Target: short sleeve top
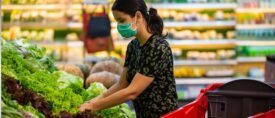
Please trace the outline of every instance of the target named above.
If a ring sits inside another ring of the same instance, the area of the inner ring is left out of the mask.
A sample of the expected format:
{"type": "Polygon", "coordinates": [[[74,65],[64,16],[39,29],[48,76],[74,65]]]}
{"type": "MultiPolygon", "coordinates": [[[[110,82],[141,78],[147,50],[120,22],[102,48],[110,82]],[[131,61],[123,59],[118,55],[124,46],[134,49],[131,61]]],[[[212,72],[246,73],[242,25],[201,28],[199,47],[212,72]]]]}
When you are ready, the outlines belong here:
{"type": "Polygon", "coordinates": [[[137,118],[156,118],[167,113],[177,109],[177,100],[176,87],[175,80],[173,74],[173,58],[171,49],[167,41],[162,37],[156,35],[152,35],[142,47],[137,39],[132,40],[128,45],[126,53],[126,58],[124,66],[128,68],[128,71],[126,77],[127,80],[130,84],[136,73],[139,73],[149,77],[153,77],[154,79],[147,89],[142,93],[133,101],[137,116],[137,118]]]}

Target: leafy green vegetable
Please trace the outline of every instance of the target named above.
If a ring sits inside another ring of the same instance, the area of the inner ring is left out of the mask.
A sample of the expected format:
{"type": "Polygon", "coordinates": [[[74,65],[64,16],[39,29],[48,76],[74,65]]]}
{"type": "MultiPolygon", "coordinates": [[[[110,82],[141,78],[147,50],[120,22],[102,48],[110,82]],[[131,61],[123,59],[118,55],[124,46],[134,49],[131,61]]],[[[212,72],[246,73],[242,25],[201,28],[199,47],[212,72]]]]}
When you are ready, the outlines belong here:
{"type": "MultiPolygon", "coordinates": [[[[23,42],[10,42],[6,41],[2,47],[2,64],[1,69],[3,74],[13,77],[20,81],[21,85],[37,93],[45,98],[49,103],[54,113],[57,114],[62,111],[67,111],[70,113],[74,114],[78,112],[78,106],[84,103],[87,98],[84,94],[85,90],[82,86],[82,82],[77,78],[79,81],[70,78],[76,78],[71,76],[69,77],[69,81],[74,80],[72,83],[76,83],[78,84],[73,84],[64,88],[60,88],[58,81],[60,78],[60,76],[51,73],[54,69],[48,67],[54,67],[53,62],[47,60],[43,48],[40,48],[31,44],[27,44],[23,42]],[[49,65],[42,63],[43,61],[48,63],[49,65]]],[[[69,74],[62,74],[68,78],[69,74]]]]}
{"type": "Polygon", "coordinates": [[[93,83],[88,87],[86,91],[88,92],[89,96],[89,98],[94,98],[99,95],[105,92],[106,90],[107,92],[107,90],[102,83],[95,82],[93,83]]]}
{"type": "Polygon", "coordinates": [[[4,118],[24,118],[24,117],[20,111],[12,107],[10,107],[6,105],[2,102],[1,103],[1,109],[2,107],[1,113],[1,117],[4,118]]]}
{"type": "MultiPolygon", "coordinates": [[[[102,110],[96,113],[99,115],[104,117],[105,118],[134,118],[135,116],[134,114],[130,109],[127,104],[123,103],[125,104],[123,104],[116,106],[113,107],[108,109],[102,110]]],[[[90,98],[94,98],[103,93],[107,90],[102,83],[95,82],[90,85],[90,86],[87,90],[88,93],[90,98]]]]}
{"type": "MultiPolygon", "coordinates": [[[[102,84],[98,83],[92,84],[86,91],[83,87],[83,81],[81,78],[65,73],[67,72],[58,71],[54,65],[54,61],[49,57],[45,56],[45,49],[32,44],[27,43],[23,41],[15,41],[11,42],[2,40],[1,42],[2,48],[1,52],[2,56],[1,73],[2,74],[12,77],[20,82],[20,85],[27,89],[31,90],[44,98],[49,104],[54,114],[58,114],[63,111],[73,114],[79,113],[78,107],[86,101],[91,99],[101,94],[107,90],[102,84]]],[[[132,118],[133,114],[129,108],[127,104],[122,104],[114,107],[97,112],[96,114],[103,116],[105,118],[132,118]]],[[[4,91],[6,90],[2,88],[2,99],[8,106],[21,111],[26,111],[38,118],[44,118],[44,115],[39,112],[35,109],[29,104],[24,106],[19,105],[16,101],[11,100],[10,96],[4,91]]]]}
{"type": "MultiPolygon", "coordinates": [[[[3,112],[3,109],[7,109],[6,108],[5,106],[9,107],[9,109],[13,108],[15,110],[19,112],[19,111],[24,112],[30,114],[35,118],[45,118],[45,116],[41,113],[35,109],[29,104],[25,106],[22,106],[18,104],[15,100],[11,100],[11,96],[7,93],[4,86],[3,85],[1,91],[2,105],[2,115],[4,111],[5,112],[4,110],[3,112]]],[[[14,118],[12,117],[4,116],[7,118],[7,117],[10,118],[14,118]]],[[[17,117],[16,115],[15,117],[17,117]]]]}
{"type": "Polygon", "coordinates": [[[60,77],[59,78],[57,81],[59,84],[59,88],[65,88],[71,85],[72,84],[76,85],[77,86],[82,87],[83,85],[83,80],[79,77],[69,74],[63,71],[54,71],[56,72],[52,73],[56,75],[60,77]]]}

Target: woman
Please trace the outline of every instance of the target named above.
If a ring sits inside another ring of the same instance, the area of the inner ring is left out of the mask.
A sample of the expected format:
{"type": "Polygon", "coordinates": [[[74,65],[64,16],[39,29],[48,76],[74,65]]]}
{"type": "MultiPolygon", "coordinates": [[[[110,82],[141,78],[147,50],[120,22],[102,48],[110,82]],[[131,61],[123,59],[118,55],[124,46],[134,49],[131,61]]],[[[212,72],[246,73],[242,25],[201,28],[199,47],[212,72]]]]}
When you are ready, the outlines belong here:
{"type": "Polygon", "coordinates": [[[171,50],[169,45],[162,34],[163,34],[163,22],[157,13],[157,10],[152,8],[148,11],[144,0],[116,0],[113,5],[112,11],[115,18],[118,23],[117,27],[118,31],[123,37],[128,38],[135,36],[136,38],[129,43],[127,48],[124,69],[119,82],[111,87],[109,90],[98,97],[84,104],[80,108],[81,111],[88,110],[92,110],[93,112],[115,106],[125,102],[129,100],[133,100],[137,118],[157,118],[170,112],[177,108],[177,97],[174,77],[173,74],[173,59],[171,50]]]}

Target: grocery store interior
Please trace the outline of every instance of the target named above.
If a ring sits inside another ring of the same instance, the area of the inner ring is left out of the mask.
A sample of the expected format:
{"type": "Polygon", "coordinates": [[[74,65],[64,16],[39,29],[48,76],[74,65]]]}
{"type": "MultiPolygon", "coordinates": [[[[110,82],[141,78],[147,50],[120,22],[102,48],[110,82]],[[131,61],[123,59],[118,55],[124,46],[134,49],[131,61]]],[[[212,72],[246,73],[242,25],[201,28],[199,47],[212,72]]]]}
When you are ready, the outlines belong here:
{"type": "MultiPolygon", "coordinates": [[[[174,75],[176,83],[177,93],[180,107],[185,105],[195,100],[203,88],[214,83],[226,83],[234,80],[245,79],[256,80],[264,82],[267,79],[265,75],[267,62],[266,56],[275,54],[275,0],[145,0],[148,7],[156,8],[164,23],[164,32],[168,33],[167,39],[173,52],[174,64],[174,75]]],[[[102,60],[112,60],[120,65],[116,68],[113,68],[115,75],[107,75],[118,78],[125,59],[127,46],[131,39],[124,39],[117,31],[117,24],[111,12],[111,7],[114,0],[13,0],[1,0],[1,37],[7,41],[12,41],[16,39],[23,39],[31,44],[37,45],[46,49],[46,54],[54,59],[54,63],[59,69],[74,68],[68,66],[77,65],[89,65],[89,70],[102,60]],[[108,49],[102,51],[87,52],[87,48],[82,36],[85,29],[85,17],[83,14],[88,12],[99,13],[106,12],[111,20],[111,37],[112,41],[108,43],[108,49]]],[[[72,71],[66,71],[83,78],[88,78],[89,74],[72,71]]]]}

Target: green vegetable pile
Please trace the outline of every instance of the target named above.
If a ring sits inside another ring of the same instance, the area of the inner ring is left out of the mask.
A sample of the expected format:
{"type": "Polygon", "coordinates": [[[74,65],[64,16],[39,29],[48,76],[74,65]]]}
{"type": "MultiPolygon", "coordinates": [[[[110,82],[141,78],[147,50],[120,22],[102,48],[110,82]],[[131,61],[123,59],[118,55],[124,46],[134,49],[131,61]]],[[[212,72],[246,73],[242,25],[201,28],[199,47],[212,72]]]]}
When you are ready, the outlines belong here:
{"type": "MultiPolygon", "coordinates": [[[[53,61],[45,55],[45,49],[31,44],[25,43],[22,41],[16,41],[12,42],[2,42],[2,74],[4,74],[13,77],[21,82],[21,85],[38,93],[46,99],[49,103],[53,110],[53,112],[57,114],[62,111],[66,111],[70,113],[74,114],[78,112],[78,106],[82,104],[85,100],[86,96],[82,96],[82,95],[74,92],[74,88],[70,86],[60,88],[61,83],[58,82],[59,79],[63,77],[57,75],[52,73],[52,72],[56,71],[53,61]]],[[[76,85],[77,89],[81,89],[84,91],[86,90],[80,86],[76,85]]]]}
{"type": "MultiPolygon", "coordinates": [[[[103,116],[106,118],[134,118],[135,116],[134,114],[130,109],[128,105],[124,103],[124,104],[119,105],[111,108],[100,111],[97,113],[98,115],[103,116]]],[[[99,83],[95,82],[90,85],[90,86],[87,90],[87,91],[89,94],[89,96],[93,98],[96,97],[106,91],[107,91],[107,90],[102,83],[99,83]]]]}
{"type": "MultiPolygon", "coordinates": [[[[39,47],[33,44],[30,44],[21,40],[14,41],[10,42],[3,40],[1,41],[2,49],[1,53],[2,55],[2,67],[1,65],[2,73],[0,74],[13,78],[19,82],[21,86],[36,93],[45,99],[49,105],[52,111],[54,116],[55,116],[65,111],[71,114],[75,114],[79,113],[78,107],[86,101],[91,99],[99,95],[108,89],[101,87],[103,86],[91,85],[86,91],[83,87],[83,80],[80,78],[62,71],[58,71],[54,65],[54,61],[45,54],[46,51],[45,48],[39,47]]],[[[33,117],[42,118],[45,116],[40,113],[29,103],[21,106],[19,105],[9,97],[8,93],[5,92],[7,85],[4,85],[2,89],[2,97],[5,104],[10,103],[4,107],[6,107],[13,112],[20,111],[14,114],[15,118],[20,118],[22,115],[27,113],[22,111],[26,111],[31,113],[33,117]]],[[[126,104],[123,104],[118,106],[108,109],[100,111],[97,114],[105,118],[132,118],[135,116],[126,104]]]]}

